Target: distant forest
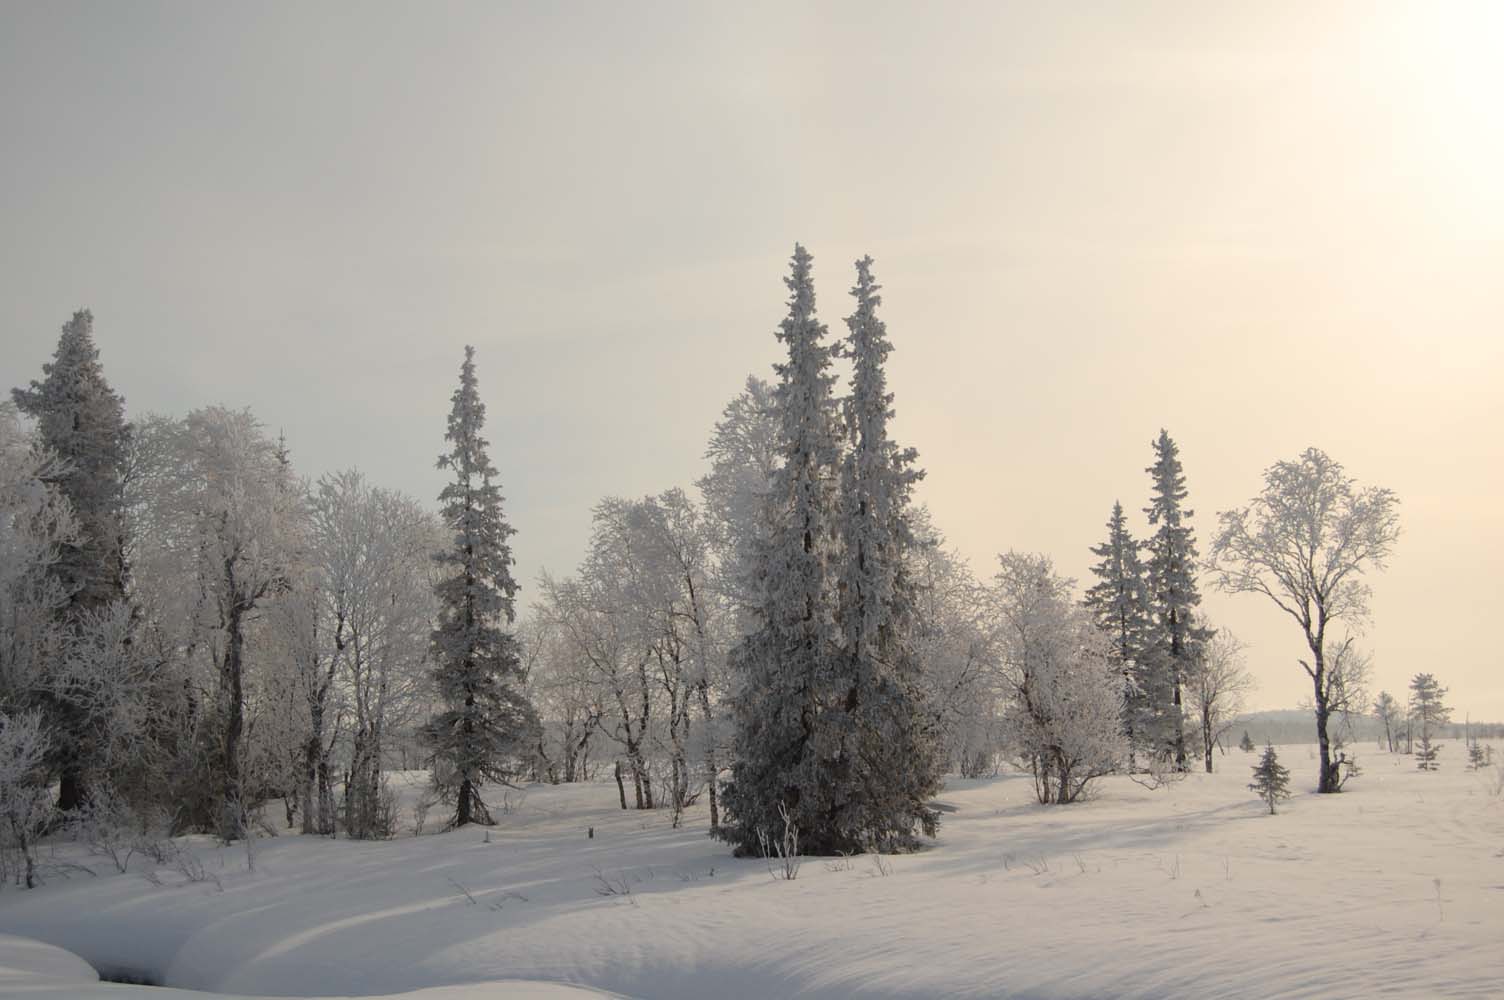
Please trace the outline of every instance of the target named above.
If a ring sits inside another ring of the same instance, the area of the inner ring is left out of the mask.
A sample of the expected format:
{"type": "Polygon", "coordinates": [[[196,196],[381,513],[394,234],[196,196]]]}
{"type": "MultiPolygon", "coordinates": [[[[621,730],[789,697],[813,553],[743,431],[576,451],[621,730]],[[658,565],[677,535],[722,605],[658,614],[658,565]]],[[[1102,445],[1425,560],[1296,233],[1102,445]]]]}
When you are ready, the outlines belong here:
{"type": "MultiPolygon", "coordinates": [[[[1223,738],[1223,744],[1229,751],[1235,748],[1243,732],[1247,732],[1255,744],[1316,744],[1316,736],[1310,725],[1310,709],[1298,710],[1279,710],[1254,713],[1239,718],[1223,738]]],[[[1353,745],[1358,753],[1384,742],[1383,722],[1371,716],[1352,716],[1349,728],[1344,728],[1346,744],[1353,745]]],[[[1442,739],[1462,740],[1469,732],[1474,739],[1504,739],[1504,722],[1449,722],[1435,728],[1442,739]]],[[[1403,723],[1396,734],[1396,746],[1403,749],[1403,723]]]]}

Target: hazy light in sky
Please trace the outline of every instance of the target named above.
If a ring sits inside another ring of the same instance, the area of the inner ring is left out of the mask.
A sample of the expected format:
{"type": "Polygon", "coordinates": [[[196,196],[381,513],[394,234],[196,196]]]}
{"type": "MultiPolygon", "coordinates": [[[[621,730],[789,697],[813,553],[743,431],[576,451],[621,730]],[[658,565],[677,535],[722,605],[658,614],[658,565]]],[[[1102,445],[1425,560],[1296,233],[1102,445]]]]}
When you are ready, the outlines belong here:
{"type": "MultiPolygon", "coordinates": [[[[1203,552],[1219,509],[1247,501],[1267,464],[1319,445],[1359,479],[1400,493],[1405,531],[1390,571],[1376,578],[1372,647],[1380,685],[1397,693],[1421,669],[1449,684],[1458,715],[1504,719],[1504,670],[1489,625],[1501,600],[1504,372],[1504,9],[1495,4],[851,5],[447,5],[10,5],[0,31],[0,382],[36,376],[73,308],[92,307],[107,370],[134,413],[245,404],[286,434],[304,473],[352,466],[431,501],[448,400],[465,342],[474,342],[524,582],[578,561],[595,500],[691,483],[712,421],[746,376],[774,361],[785,261],[796,238],[813,251],[823,319],[834,328],[849,310],[850,261],[870,251],[884,290],[901,440],[919,447],[935,519],[984,576],[1008,547],[1049,552],[1062,570],[1083,578],[1115,498],[1142,524],[1151,441],[1162,425],[1180,442],[1203,552]]],[[[1260,707],[1292,706],[1306,695],[1298,631],[1257,599],[1209,596],[1206,611],[1249,641],[1260,707]]]]}

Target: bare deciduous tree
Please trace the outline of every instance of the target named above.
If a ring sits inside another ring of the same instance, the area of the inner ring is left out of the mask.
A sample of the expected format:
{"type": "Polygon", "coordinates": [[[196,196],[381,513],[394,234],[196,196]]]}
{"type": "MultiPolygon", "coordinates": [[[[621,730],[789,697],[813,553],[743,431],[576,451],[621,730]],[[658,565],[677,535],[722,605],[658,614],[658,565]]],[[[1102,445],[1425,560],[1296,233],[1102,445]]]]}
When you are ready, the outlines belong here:
{"type": "Polygon", "coordinates": [[[1318,792],[1339,792],[1342,780],[1328,727],[1335,700],[1344,699],[1351,686],[1340,671],[1332,669],[1329,628],[1339,621],[1355,629],[1368,618],[1370,589],[1363,576],[1369,569],[1383,569],[1399,534],[1398,499],[1392,491],[1380,487],[1359,488],[1338,463],[1318,449],[1309,448],[1296,460],[1278,462],[1264,472],[1264,488],[1249,506],[1219,513],[1220,527],[1210,553],[1216,585],[1225,592],[1262,594],[1300,625],[1312,658],[1299,661],[1312,682],[1321,767],[1318,792]]]}
{"type": "Polygon", "coordinates": [[[1196,712],[1206,772],[1213,773],[1213,752],[1242,709],[1245,697],[1255,684],[1247,669],[1244,643],[1223,627],[1198,650],[1198,660],[1187,678],[1187,692],[1192,710],[1196,712]]]}

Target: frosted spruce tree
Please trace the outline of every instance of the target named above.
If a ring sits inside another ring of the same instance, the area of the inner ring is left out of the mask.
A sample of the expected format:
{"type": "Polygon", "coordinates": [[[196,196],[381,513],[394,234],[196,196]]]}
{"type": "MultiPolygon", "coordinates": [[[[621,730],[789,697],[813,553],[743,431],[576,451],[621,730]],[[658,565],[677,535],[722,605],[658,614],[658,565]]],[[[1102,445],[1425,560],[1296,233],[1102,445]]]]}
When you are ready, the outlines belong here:
{"type": "Polygon", "coordinates": [[[1111,640],[1113,653],[1123,677],[1124,705],[1124,731],[1129,749],[1129,770],[1136,770],[1136,753],[1141,743],[1153,754],[1161,708],[1172,699],[1164,683],[1165,673],[1156,663],[1156,648],[1144,567],[1140,557],[1141,544],[1128,531],[1121,503],[1115,501],[1108,523],[1108,540],[1089,550],[1101,560],[1091,568],[1098,581],[1086,591],[1084,602],[1097,625],[1111,640]]]}
{"type": "Polygon", "coordinates": [[[438,467],[452,472],[453,478],[440,494],[442,521],[453,534],[453,546],[435,556],[443,569],[435,590],[441,608],[432,639],[435,684],[446,709],[425,726],[424,738],[434,755],[434,783],[446,801],[456,803],[452,826],[492,822],[480,788],[486,782],[508,781],[514,774],[518,755],[533,742],[538,723],[534,710],[522,691],[522,673],[518,642],[508,629],[514,620],[517,585],[511,574],[513,559],[508,539],[514,532],[503,517],[501,496],[481,433],[486,415],[476,381],[473,347],[467,346],[458,389],[454,392],[446,437],[452,447],[439,458],[438,467]]]}
{"type": "Polygon", "coordinates": [[[916,544],[909,507],[913,484],[922,477],[915,449],[900,449],[887,432],[894,396],[887,390],[884,366],[892,347],[877,311],[881,299],[868,256],[857,262],[856,310],[846,321],[849,331],[844,350],[853,363],[851,394],[845,402],[849,447],[843,459],[840,531],[839,618],[847,670],[845,697],[828,715],[817,745],[836,756],[848,802],[838,820],[839,836],[855,835],[870,846],[885,850],[913,849],[915,825],[933,836],[938,816],[926,803],[940,789],[944,769],[937,720],[929,707],[916,651],[917,631],[915,586],[907,571],[906,553],[916,544]]]}
{"type": "Polygon", "coordinates": [[[1198,660],[1199,648],[1209,637],[1209,631],[1196,627],[1195,614],[1201,599],[1196,581],[1198,551],[1189,521],[1194,512],[1182,506],[1188,494],[1176,444],[1163,429],[1154,444],[1155,463],[1147,469],[1153,480],[1151,503],[1145,510],[1150,525],[1157,528],[1144,545],[1148,551],[1147,580],[1156,633],[1160,678],[1154,690],[1167,692],[1169,701],[1157,706],[1162,750],[1172,755],[1176,771],[1188,771],[1184,731],[1183,684],[1198,660]]]}
{"type": "Polygon", "coordinates": [[[1253,780],[1248,787],[1257,793],[1268,805],[1271,815],[1276,812],[1275,805],[1278,800],[1289,798],[1289,770],[1279,763],[1273,745],[1268,744],[1258,765],[1253,768],[1253,780]]]}
{"type": "MultiPolygon", "coordinates": [[[[49,572],[67,599],[59,614],[65,630],[76,637],[90,619],[125,598],[126,569],[124,556],[123,483],[129,435],[122,398],[106,382],[92,333],[93,316],[88,309],[77,311],[63,329],[52,362],[43,366],[44,378],[12,393],[18,409],[36,420],[40,441],[58,460],[51,481],[72,508],[78,530],[60,546],[49,572]]],[[[49,692],[42,707],[52,734],[50,763],[59,780],[58,808],[69,811],[83,804],[90,753],[90,712],[65,693],[68,684],[44,684],[49,692]]]]}
{"type": "Polygon", "coordinates": [[[788,358],[778,365],[774,404],[779,420],[779,462],[768,492],[770,531],[753,542],[750,562],[754,627],[732,655],[739,679],[733,706],[735,763],[721,803],[727,815],[719,833],[742,854],[766,852],[765,843],[781,836],[787,822],[798,828],[800,848],[809,854],[861,849],[861,832],[851,826],[850,764],[836,756],[826,731],[828,714],[843,704],[851,692],[836,616],[839,439],[826,327],[816,319],[810,255],[796,244],[789,278],[788,313],[777,332],[788,358]]]}

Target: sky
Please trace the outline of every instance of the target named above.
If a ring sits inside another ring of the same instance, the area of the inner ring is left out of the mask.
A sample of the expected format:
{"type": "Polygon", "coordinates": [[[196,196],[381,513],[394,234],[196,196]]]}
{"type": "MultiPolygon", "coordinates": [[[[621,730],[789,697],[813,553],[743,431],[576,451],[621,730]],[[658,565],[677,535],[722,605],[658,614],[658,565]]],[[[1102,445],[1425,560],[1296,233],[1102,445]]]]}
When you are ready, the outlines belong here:
{"type": "MultiPolygon", "coordinates": [[[[245,405],[287,438],[303,474],[358,466],[376,482],[432,501],[444,478],[434,467],[465,343],[473,343],[526,599],[542,569],[566,573],[581,559],[594,503],[693,483],[713,421],[750,373],[769,375],[794,241],[811,249],[822,318],[839,332],[858,256],[873,255],[891,339],[897,437],[921,451],[923,500],[950,541],[985,578],[1008,548],[1048,553],[1062,573],[1084,579],[1115,499],[1143,533],[1152,440],[1163,426],[1179,444],[1203,551],[1220,510],[1248,502],[1268,465],[1317,445],[1360,482],[1398,492],[1404,533],[1387,570],[1373,576],[1373,617],[1360,641],[1375,656],[1375,685],[1399,693],[1416,671],[1436,673],[1458,717],[1504,719],[1504,656],[1491,623],[1504,597],[1504,401],[1504,5],[1489,3],[658,4],[0,3],[0,384],[37,377],[71,311],[91,307],[104,367],[133,414],[245,405]]],[[[1256,708],[1294,707],[1310,695],[1299,628],[1257,596],[1206,595],[1206,616],[1248,643],[1256,708]]]]}

